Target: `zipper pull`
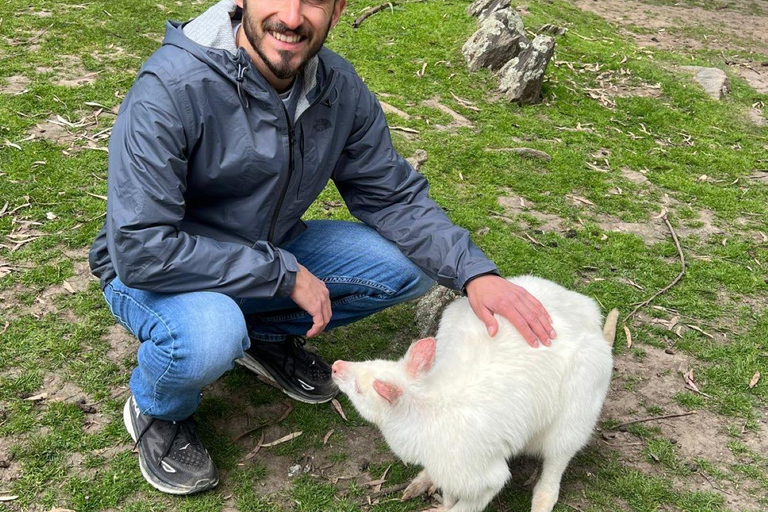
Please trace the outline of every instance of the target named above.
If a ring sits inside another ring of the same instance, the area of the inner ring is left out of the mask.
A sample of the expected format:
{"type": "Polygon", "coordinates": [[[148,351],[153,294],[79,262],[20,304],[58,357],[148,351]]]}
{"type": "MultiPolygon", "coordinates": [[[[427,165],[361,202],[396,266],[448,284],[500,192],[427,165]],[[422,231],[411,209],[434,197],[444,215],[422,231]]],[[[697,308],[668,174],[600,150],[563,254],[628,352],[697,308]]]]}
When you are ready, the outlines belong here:
{"type": "Polygon", "coordinates": [[[237,74],[235,78],[236,82],[238,96],[242,103],[244,104],[245,108],[249,108],[248,98],[243,94],[241,86],[244,81],[244,74],[247,69],[242,62],[238,62],[237,74]]]}

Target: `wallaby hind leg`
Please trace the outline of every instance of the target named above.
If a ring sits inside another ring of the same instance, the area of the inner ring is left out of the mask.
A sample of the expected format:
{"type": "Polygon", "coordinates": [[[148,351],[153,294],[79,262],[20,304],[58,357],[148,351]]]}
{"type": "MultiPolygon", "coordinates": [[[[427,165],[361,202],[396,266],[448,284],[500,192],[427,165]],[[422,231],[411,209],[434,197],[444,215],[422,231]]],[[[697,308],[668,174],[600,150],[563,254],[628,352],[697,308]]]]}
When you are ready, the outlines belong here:
{"type": "Polygon", "coordinates": [[[558,499],[561,479],[564,472],[571,457],[570,455],[566,457],[551,457],[545,458],[541,475],[534,488],[531,512],[551,512],[558,499]]]}

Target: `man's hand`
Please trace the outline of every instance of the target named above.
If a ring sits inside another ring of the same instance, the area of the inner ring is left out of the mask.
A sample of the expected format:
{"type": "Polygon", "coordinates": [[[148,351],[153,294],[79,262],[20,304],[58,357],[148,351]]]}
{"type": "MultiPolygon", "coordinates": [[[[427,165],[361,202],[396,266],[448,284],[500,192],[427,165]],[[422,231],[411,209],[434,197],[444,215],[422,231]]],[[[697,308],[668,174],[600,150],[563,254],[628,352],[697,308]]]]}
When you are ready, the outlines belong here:
{"type": "Polygon", "coordinates": [[[539,301],[524,289],[496,275],[483,275],[473,279],[465,286],[470,305],[480,320],[484,322],[491,337],[495,336],[498,331],[498,324],[493,315],[498,314],[510,321],[532,347],[538,347],[540,342],[549,347],[551,340],[557,336],[552,327],[549,315],[539,301]]]}
{"type": "Polygon", "coordinates": [[[324,282],[317,278],[303,266],[299,264],[299,271],[297,274],[294,288],[290,295],[291,299],[302,309],[312,316],[314,324],[306,334],[310,338],[322,332],[330,321],[332,315],[330,299],[330,294],[324,282]]]}

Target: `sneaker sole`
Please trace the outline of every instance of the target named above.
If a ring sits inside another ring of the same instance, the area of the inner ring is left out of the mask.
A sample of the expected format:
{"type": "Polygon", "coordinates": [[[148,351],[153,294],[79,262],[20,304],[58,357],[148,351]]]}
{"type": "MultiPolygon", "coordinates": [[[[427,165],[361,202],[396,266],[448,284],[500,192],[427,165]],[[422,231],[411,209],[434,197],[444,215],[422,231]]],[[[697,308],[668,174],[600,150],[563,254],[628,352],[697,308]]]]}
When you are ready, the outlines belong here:
{"type": "MultiPolygon", "coordinates": [[[[218,479],[212,482],[208,479],[198,481],[194,486],[188,487],[174,487],[159,479],[149,470],[141,450],[139,450],[139,460],[141,473],[147,482],[156,489],[167,494],[180,495],[185,495],[192,494],[208,490],[214,487],[218,484],[218,479]]],[[[134,424],[130,409],[130,405],[133,398],[131,397],[125,403],[123,414],[124,423],[127,430],[134,442],[138,441],[137,440],[136,428],[134,424]]]]}
{"type": "Polygon", "coordinates": [[[295,400],[305,403],[314,404],[326,403],[333,399],[337,393],[331,396],[319,398],[309,395],[302,394],[298,392],[288,389],[281,378],[277,374],[273,374],[255,359],[247,354],[243,358],[235,360],[238,363],[253,372],[275,382],[282,392],[295,400]]]}

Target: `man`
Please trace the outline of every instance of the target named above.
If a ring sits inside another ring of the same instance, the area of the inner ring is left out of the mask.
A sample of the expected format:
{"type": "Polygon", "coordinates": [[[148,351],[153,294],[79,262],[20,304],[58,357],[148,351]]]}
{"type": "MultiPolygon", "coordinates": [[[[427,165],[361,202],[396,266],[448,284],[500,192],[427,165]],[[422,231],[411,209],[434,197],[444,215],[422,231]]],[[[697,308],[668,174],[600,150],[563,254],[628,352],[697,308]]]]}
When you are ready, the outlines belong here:
{"type": "Polygon", "coordinates": [[[335,395],[327,362],[302,348],[304,335],[311,337],[425,293],[435,281],[466,292],[474,310],[493,336],[498,328],[493,313],[508,317],[533,346],[555,337],[548,315],[532,296],[498,276],[497,269],[427,195],[428,185],[393,149],[381,108],[348,63],[322,46],[329,31],[338,22],[346,0],[223,0],[186,25],[168,23],[164,45],[145,63],[121,107],[110,141],[107,219],[90,253],[91,269],[100,279],[106,300],[117,320],[141,341],[124,414],[125,426],[138,445],[141,473],[156,489],[178,495],[206,490],[218,484],[218,473],[189,420],[199,404],[201,389],[238,363],[277,382],[292,398],[312,403],[328,401],[335,395]],[[300,220],[329,180],[333,179],[351,212],[363,223],[300,220]]]}

